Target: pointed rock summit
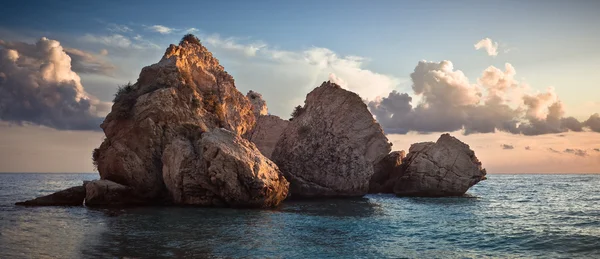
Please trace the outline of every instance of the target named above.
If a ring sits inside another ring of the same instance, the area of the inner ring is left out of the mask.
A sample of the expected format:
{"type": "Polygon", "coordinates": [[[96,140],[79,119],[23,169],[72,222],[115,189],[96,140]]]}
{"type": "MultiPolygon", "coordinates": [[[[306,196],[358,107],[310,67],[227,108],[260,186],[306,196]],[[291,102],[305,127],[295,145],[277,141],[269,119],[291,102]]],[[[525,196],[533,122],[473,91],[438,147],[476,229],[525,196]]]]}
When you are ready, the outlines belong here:
{"type": "Polygon", "coordinates": [[[161,60],[156,64],[143,68],[136,83],[119,89],[111,112],[101,126],[107,136],[98,150],[94,150],[94,159],[102,180],[111,181],[131,189],[131,194],[150,203],[162,203],[191,204],[209,206],[241,206],[262,207],[275,206],[286,197],[288,184],[277,167],[260,153],[255,145],[240,137],[254,126],[255,120],[252,103],[235,88],[234,80],[204,46],[192,35],[186,35],[178,45],[170,45],[161,60]],[[215,159],[225,156],[219,165],[229,170],[216,170],[210,162],[210,156],[215,159]],[[240,154],[227,154],[232,150],[243,150],[240,154]]]}
{"type": "Polygon", "coordinates": [[[290,192],[293,197],[304,197],[308,198],[323,197],[343,197],[362,196],[368,192],[370,179],[373,173],[373,163],[389,153],[391,149],[391,145],[379,125],[368,110],[366,105],[358,95],[330,82],[325,82],[307,95],[304,107],[299,107],[289,125],[285,130],[272,155],[272,159],[280,168],[290,183],[290,192]]]}

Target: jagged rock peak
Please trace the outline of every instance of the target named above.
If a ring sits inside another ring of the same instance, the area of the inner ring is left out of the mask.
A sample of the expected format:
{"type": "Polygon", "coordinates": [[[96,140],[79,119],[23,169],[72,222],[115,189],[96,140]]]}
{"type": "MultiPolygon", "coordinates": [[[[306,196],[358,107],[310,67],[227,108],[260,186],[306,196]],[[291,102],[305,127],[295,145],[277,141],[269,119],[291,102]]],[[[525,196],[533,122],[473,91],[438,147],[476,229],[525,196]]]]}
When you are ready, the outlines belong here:
{"type": "Polygon", "coordinates": [[[260,93],[250,90],[247,94],[246,96],[252,104],[254,110],[255,116],[264,115],[268,115],[268,110],[266,102],[262,97],[260,93]]]}
{"type": "Polygon", "coordinates": [[[171,80],[163,80],[165,85],[173,86],[179,83],[187,84],[192,86],[203,85],[202,83],[198,84],[198,81],[205,82],[208,80],[212,81],[216,84],[228,83],[235,88],[233,77],[226,72],[224,68],[208,49],[200,43],[200,41],[195,36],[188,34],[182,39],[178,45],[172,44],[166,50],[162,58],[158,63],[143,69],[140,75],[140,79],[144,84],[145,73],[156,73],[157,67],[164,69],[168,67],[178,70],[182,76],[167,78],[171,80]]]}

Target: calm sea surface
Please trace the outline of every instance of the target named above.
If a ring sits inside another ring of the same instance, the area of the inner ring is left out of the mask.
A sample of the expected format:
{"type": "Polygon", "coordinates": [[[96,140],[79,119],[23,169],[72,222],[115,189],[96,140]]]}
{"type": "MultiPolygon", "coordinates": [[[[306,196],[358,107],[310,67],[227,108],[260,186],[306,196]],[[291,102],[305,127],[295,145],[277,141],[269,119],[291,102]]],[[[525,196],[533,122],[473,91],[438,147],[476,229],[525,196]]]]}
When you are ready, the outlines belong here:
{"type": "Polygon", "coordinates": [[[98,174],[0,174],[0,258],[178,258],[182,257],[201,258],[473,258],[520,258],[524,257],[561,258],[600,258],[600,175],[493,175],[469,191],[472,198],[398,198],[391,195],[369,195],[361,199],[286,202],[277,210],[251,210],[157,207],[116,210],[92,209],[80,207],[44,207],[30,208],[13,206],[15,202],[46,194],[96,178],[98,174]]]}

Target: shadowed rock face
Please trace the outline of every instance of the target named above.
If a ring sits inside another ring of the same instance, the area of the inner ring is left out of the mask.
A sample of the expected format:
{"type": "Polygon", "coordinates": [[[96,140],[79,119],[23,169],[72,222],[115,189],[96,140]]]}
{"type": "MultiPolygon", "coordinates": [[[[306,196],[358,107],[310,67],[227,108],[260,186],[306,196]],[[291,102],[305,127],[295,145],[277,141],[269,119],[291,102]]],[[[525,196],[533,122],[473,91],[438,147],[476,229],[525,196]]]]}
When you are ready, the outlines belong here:
{"type": "Polygon", "coordinates": [[[406,157],[406,151],[394,151],[389,154],[374,164],[374,173],[369,182],[369,193],[393,193],[393,188],[397,180],[402,174],[403,172],[401,167],[402,163],[402,159],[406,157]]]}
{"type": "MultiPolygon", "coordinates": [[[[230,188],[228,184],[239,185],[238,179],[230,177],[236,183],[222,183],[218,186],[211,182],[199,181],[187,181],[183,183],[188,191],[179,192],[180,188],[168,188],[172,182],[164,178],[165,173],[169,176],[182,174],[192,178],[205,176],[207,172],[194,168],[185,167],[187,161],[193,160],[204,161],[201,150],[208,147],[204,136],[211,136],[213,130],[222,128],[237,136],[242,135],[254,127],[255,119],[252,103],[236,89],[232,78],[206,48],[197,42],[184,40],[178,45],[170,45],[159,63],[143,68],[136,83],[117,94],[112,110],[101,126],[105,133],[106,138],[94,155],[101,178],[129,188],[134,196],[149,202],[164,202],[165,197],[178,204],[188,204],[209,205],[207,202],[196,202],[198,197],[215,197],[223,202],[215,202],[210,205],[242,206],[244,201],[248,201],[248,206],[256,206],[277,205],[281,195],[287,192],[287,184],[280,185],[286,190],[266,191],[266,195],[274,195],[278,197],[262,197],[257,199],[266,202],[262,204],[244,196],[251,192],[240,192],[228,193],[226,197],[220,197],[221,188],[230,188]],[[205,191],[203,194],[195,193],[194,190],[205,191]],[[202,187],[189,185],[202,183],[202,187]],[[182,152],[178,158],[174,152],[182,152]],[[228,200],[240,202],[227,203],[228,200]]],[[[228,168],[238,173],[247,169],[248,164],[255,164],[266,159],[259,153],[238,157],[233,156],[228,168]]],[[[221,151],[240,150],[242,146],[248,145],[240,137],[227,139],[233,143],[223,143],[221,151]]],[[[253,168],[263,174],[248,174],[243,177],[264,177],[269,179],[278,178],[278,169],[253,168]]],[[[246,183],[256,179],[240,181],[246,183]]]]}
{"type": "Polygon", "coordinates": [[[391,146],[379,125],[375,120],[360,97],[354,93],[345,90],[333,83],[326,82],[308,94],[302,112],[291,121],[285,130],[272,154],[272,159],[279,167],[290,183],[290,192],[293,197],[339,197],[362,196],[368,192],[368,182],[373,172],[373,163],[390,152],[391,146]]]}
{"type": "Polygon", "coordinates": [[[245,138],[253,142],[262,153],[265,157],[272,158],[272,153],[284,131],[286,130],[290,122],[282,119],[277,116],[271,115],[259,115],[255,127],[244,135],[245,138]]]}
{"type": "Polygon", "coordinates": [[[400,196],[459,196],[464,194],[469,188],[485,178],[486,170],[482,168],[482,165],[468,145],[447,134],[443,134],[436,142],[428,142],[418,143],[411,145],[408,155],[403,159],[399,169],[401,176],[397,179],[393,189],[394,193],[400,196]]]}
{"type": "Polygon", "coordinates": [[[45,196],[40,197],[30,200],[23,202],[19,202],[15,205],[34,206],[82,206],[86,195],[85,187],[83,185],[73,187],[45,196]]]}

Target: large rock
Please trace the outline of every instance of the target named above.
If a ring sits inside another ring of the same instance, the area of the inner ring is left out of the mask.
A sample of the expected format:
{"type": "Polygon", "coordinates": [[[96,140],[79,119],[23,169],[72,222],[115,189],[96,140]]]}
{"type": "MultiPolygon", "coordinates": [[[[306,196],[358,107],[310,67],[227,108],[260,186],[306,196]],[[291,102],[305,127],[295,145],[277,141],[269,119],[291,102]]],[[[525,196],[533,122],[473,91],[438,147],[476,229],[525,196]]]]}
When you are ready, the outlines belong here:
{"type": "Polygon", "coordinates": [[[426,142],[413,144],[410,148],[407,157],[403,159],[401,167],[402,175],[398,178],[394,187],[394,193],[400,196],[430,196],[434,197],[443,196],[459,196],[464,194],[469,188],[485,178],[486,170],[482,168],[482,165],[468,145],[453,137],[448,134],[444,134],[435,142],[426,142]]]}
{"type": "Polygon", "coordinates": [[[362,196],[368,192],[369,180],[373,172],[373,163],[390,152],[391,147],[380,126],[375,120],[360,97],[356,94],[345,90],[332,82],[325,82],[308,94],[304,105],[293,119],[281,137],[272,155],[272,159],[279,167],[290,183],[290,192],[293,197],[335,197],[362,196]]]}
{"type": "Polygon", "coordinates": [[[200,205],[207,206],[256,207],[269,207],[276,206],[287,197],[289,184],[274,163],[262,155],[255,145],[232,132],[222,129],[217,129],[203,134],[200,139],[195,140],[181,139],[171,142],[164,151],[162,159],[163,165],[163,178],[173,200],[178,204],[200,205]]]}
{"type": "MultiPolygon", "coordinates": [[[[129,188],[136,197],[150,203],[162,202],[165,197],[172,197],[163,177],[165,151],[169,147],[179,145],[180,141],[198,141],[202,134],[221,127],[241,136],[254,127],[255,121],[252,103],[235,88],[234,80],[204,46],[193,36],[185,36],[179,45],[170,45],[159,63],[143,68],[136,83],[122,88],[117,94],[112,109],[101,126],[106,136],[100,147],[94,151],[93,157],[101,177],[129,188]]],[[[188,159],[201,159],[198,153],[191,153],[188,159]]]]}
{"type": "Polygon", "coordinates": [[[16,205],[33,206],[82,206],[86,195],[86,191],[84,185],[80,186],[77,186],[56,192],[52,194],[40,197],[34,199],[16,203],[16,205]]]}
{"type": "Polygon", "coordinates": [[[402,159],[404,159],[406,155],[406,151],[394,151],[389,154],[378,161],[374,165],[374,173],[369,182],[369,193],[393,193],[393,189],[397,179],[401,176],[403,172],[401,167],[402,163],[402,159]]]}

